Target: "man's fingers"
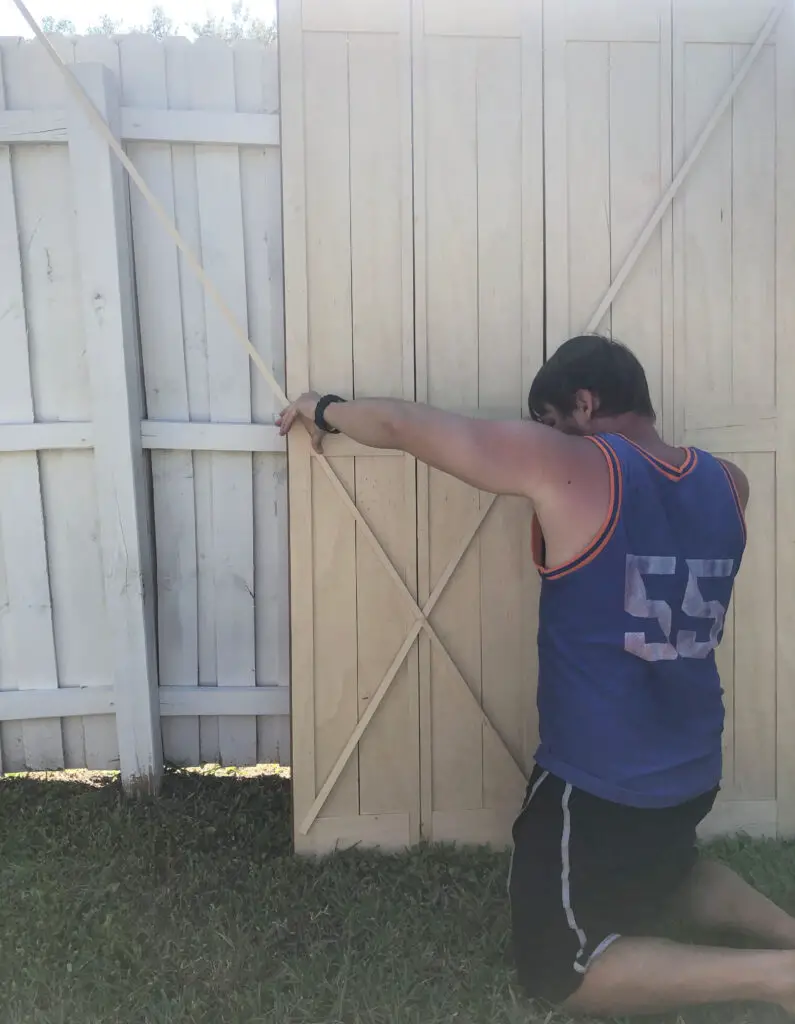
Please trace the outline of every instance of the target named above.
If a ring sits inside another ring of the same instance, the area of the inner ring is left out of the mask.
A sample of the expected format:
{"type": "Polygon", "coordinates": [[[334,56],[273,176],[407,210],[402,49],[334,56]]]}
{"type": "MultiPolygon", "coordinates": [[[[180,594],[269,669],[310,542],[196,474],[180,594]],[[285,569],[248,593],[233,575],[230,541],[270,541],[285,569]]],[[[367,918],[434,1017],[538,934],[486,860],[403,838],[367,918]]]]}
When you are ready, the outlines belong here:
{"type": "Polygon", "coordinates": [[[316,428],[314,428],[312,432],[312,447],[316,453],[320,454],[322,453],[323,441],[324,436],[323,432],[316,428]]]}
{"type": "Polygon", "coordinates": [[[283,411],[277,421],[280,429],[280,434],[283,435],[289,432],[295,421],[296,417],[296,411],[294,406],[291,406],[283,411]]]}

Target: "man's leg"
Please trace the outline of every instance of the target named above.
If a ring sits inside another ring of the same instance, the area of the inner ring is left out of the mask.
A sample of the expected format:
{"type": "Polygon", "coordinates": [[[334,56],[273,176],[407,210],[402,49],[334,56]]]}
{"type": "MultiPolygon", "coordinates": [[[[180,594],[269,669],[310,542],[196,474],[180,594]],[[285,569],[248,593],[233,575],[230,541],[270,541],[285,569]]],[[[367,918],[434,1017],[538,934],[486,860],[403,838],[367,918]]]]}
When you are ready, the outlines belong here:
{"type": "Polygon", "coordinates": [[[757,1001],[778,1004],[795,1013],[795,952],[731,950],[681,945],[659,939],[628,938],[616,941],[591,964],[581,986],[564,1004],[565,1009],[576,1014],[607,1016],[664,1012],[682,1007],[710,1003],[757,1001]]]}
{"type": "Polygon", "coordinates": [[[715,861],[705,859],[697,864],[681,895],[677,909],[686,922],[707,930],[729,931],[753,938],[777,949],[795,949],[795,919],[725,866],[715,861]]]}

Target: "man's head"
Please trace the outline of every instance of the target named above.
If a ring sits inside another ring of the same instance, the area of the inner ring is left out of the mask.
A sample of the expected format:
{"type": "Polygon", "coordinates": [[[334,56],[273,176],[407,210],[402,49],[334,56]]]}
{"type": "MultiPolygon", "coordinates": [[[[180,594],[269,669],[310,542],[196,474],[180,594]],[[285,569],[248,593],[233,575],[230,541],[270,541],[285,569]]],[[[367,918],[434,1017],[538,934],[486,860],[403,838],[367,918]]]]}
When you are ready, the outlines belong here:
{"type": "Polygon", "coordinates": [[[566,341],[543,366],[534,380],[529,393],[529,411],[533,419],[568,433],[591,434],[605,430],[609,421],[628,416],[639,417],[654,422],[655,417],[645,373],[639,361],[625,345],[597,335],[583,335],[566,341]]]}

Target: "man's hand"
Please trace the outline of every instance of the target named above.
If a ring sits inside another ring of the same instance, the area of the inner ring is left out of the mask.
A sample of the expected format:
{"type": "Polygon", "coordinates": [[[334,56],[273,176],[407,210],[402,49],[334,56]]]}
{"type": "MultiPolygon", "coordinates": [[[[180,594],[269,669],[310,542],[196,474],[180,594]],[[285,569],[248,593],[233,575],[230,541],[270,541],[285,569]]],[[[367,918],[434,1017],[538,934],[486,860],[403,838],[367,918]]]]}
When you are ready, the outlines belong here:
{"type": "Polygon", "coordinates": [[[316,392],[307,392],[286,408],[276,420],[276,424],[279,428],[280,436],[286,436],[297,421],[301,421],[310,434],[312,447],[317,452],[321,454],[324,432],[318,429],[314,420],[316,407],[320,397],[316,392]]]}

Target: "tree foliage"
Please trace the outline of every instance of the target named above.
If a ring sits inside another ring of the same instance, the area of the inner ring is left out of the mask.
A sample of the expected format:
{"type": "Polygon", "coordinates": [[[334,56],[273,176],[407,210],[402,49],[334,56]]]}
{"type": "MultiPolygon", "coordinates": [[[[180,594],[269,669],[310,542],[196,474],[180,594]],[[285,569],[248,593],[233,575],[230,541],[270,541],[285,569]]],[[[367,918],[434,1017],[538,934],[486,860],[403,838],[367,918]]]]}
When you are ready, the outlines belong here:
{"type": "MultiPolygon", "coordinates": [[[[216,37],[232,42],[244,39],[258,39],[270,43],[276,39],[276,25],[254,16],[242,0],[234,0],[228,17],[207,16],[204,21],[194,22],[187,28],[196,37],[216,37]]],[[[127,25],[124,21],[106,14],[97,23],[86,28],[84,33],[111,36],[128,32],[149,34],[161,39],[178,34],[180,27],[167,14],[163,6],[155,5],[146,25],[127,25]]],[[[56,19],[50,15],[42,19],[42,29],[49,34],[77,35],[76,24],[70,19],[56,19]]]]}
{"type": "Polygon", "coordinates": [[[210,36],[219,37],[231,42],[243,39],[259,39],[269,42],[275,38],[276,32],[275,25],[252,16],[250,10],[244,6],[242,0],[237,0],[232,6],[230,18],[207,17],[204,22],[191,24],[191,29],[196,36],[210,36]]]}

